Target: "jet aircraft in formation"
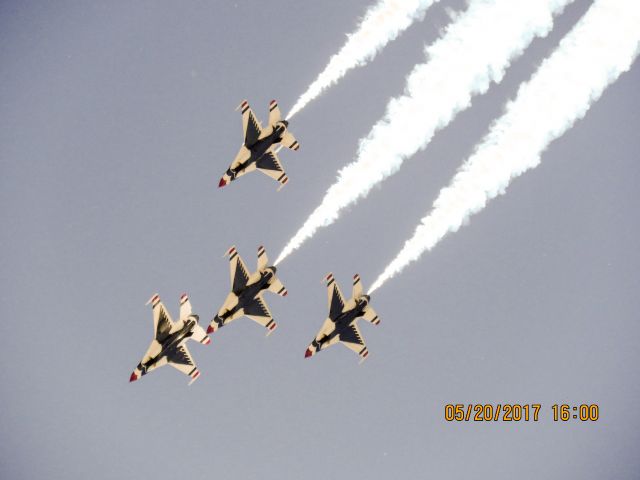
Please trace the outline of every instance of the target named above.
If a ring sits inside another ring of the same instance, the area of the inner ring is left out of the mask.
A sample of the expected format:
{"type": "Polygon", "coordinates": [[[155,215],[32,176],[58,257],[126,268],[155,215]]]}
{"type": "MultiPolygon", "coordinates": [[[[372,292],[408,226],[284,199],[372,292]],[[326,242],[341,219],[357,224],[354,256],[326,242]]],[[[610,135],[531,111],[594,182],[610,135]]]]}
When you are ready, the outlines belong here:
{"type": "Polygon", "coordinates": [[[293,150],[299,150],[299,144],[293,135],[288,129],[288,121],[282,119],[280,110],[275,100],[270,101],[269,109],[268,128],[263,128],[245,99],[236,110],[241,109],[242,116],[244,139],[239,151],[228,169],[220,180],[219,187],[223,187],[243,175],[257,169],[280,183],[279,189],[287,183],[288,179],[275,150],[275,146],[279,144],[293,150]]]}
{"type": "MultiPolygon", "coordinates": [[[[257,270],[251,274],[234,246],[225,253],[229,258],[231,291],[205,331],[199,324],[199,316],[193,313],[188,296],[184,293],[180,300],[179,321],[174,323],[157,293],[147,303],[153,305],[154,337],[146,353],[131,375],[131,382],[164,365],[170,365],[191,378],[190,385],[200,374],[186,345],[188,338],[207,345],[212,341],[208,335],[242,316],[248,317],[267,329],[267,337],[277,326],[263,296],[264,291],[270,291],[282,296],[287,296],[287,290],[276,276],[276,266],[268,266],[268,258],[264,246],[258,247],[257,270]]],[[[299,143],[288,129],[289,123],[282,119],[278,104],[273,99],[269,107],[268,127],[263,129],[246,100],[238,107],[242,114],[244,141],[232,164],[220,180],[219,187],[223,187],[243,175],[257,169],[280,183],[279,189],[287,183],[288,179],[277,156],[275,146],[281,145],[293,150],[299,150],[299,143]]],[[[370,304],[370,297],[364,293],[359,275],[354,276],[352,298],[346,302],[332,274],[325,276],[327,286],[329,314],[318,333],[306,350],[305,357],[310,357],[319,351],[340,342],[353,351],[364,361],[369,354],[356,322],[361,318],[376,325],[381,322],[370,304]]]]}
{"type": "Polygon", "coordinates": [[[270,311],[263,298],[263,292],[268,290],[282,296],[286,296],[288,292],[276,275],[276,266],[268,266],[268,258],[264,246],[258,248],[257,268],[256,272],[250,274],[244,262],[235,247],[231,247],[226,254],[229,258],[231,290],[223,304],[211,322],[207,330],[209,334],[214,332],[223,326],[242,316],[247,316],[268,330],[268,336],[277,326],[270,311]]]}
{"type": "Polygon", "coordinates": [[[357,320],[361,318],[375,325],[380,324],[380,319],[370,304],[370,296],[363,293],[362,283],[359,274],[355,275],[353,281],[352,298],[346,302],[338,285],[331,272],[325,278],[327,287],[329,315],[325,320],[318,333],[305,352],[305,358],[311,357],[319,351],[340,342],[353,351],[361,358],[361,362],[365,360],[369,353],[357,324],[357,320]]]}
{"type": "Polygon", "coordinates": [[[196,366],[186,345],[187,339],[192,339],[206,345],[211,342],[210,338],[199,324],[199,316],[192,313],[192,307],[187,295],[183,294],[180,300],[179,322],[173,322],[161,299],[156,293],[146,304],[152,303],[154,331],[154,337],[147,351],[140,362],[130,376],[130,382],[134,381],[159,367],[168,364],[190,377],[189,385],[199,377],[200,373],[196,366]]]}
{"type": "MultiPolygon", "coordinates": [[[[146,304],[153,303],[154,338],[143,358],[131,375],[130,382],[135,381],[156,368],[168,364],[191,377],[190,385],[200,374],[186,346],[186,340],[191,339],[207,345],[212,341],[208,335],[234,320],[245,315],[266,328],[268,336],[277,326],[270,311],[263,298],[263,292],[270,291],[286,297],[287,290],[276,276],[276,268],[268,265],[268,257],[263,246],[258,249],[257,271],[251,274],[234,246],[227,251],[230,264],[231,291],[206,331],[198,324],[199,316],[193,313],[187,294],[183,294],[180,301],[180,320],[174,323],[157,293],[146,304]]],[[[327,288],[329,314],[318,333],[306,350],[305,359],[337,343],[341,343],[353,351],[364,361],[369,353],[357,324],[357,320],[363,319],[375,325],[380,324],[380,319],[370,304],[370,296],[364,294],[359,274],[354,276],[352,298],[346,301],[331,272],[325,278],[327,288]]]]}

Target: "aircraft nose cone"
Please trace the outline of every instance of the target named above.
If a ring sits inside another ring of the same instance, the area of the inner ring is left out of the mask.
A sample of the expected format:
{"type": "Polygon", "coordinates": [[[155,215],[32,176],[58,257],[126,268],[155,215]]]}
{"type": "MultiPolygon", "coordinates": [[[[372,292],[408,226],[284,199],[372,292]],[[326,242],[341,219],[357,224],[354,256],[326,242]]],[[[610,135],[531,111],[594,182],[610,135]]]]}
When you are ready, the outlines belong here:
{"type": "Polygon", "coordinates": [[[228,183],[223,179],[225,178],[221,178],[219,184],[219,188],[223,187],[228,183]]]}
{"type": "Polygon", "coordinates": [[[305,353],[305,358],[307,358],[311,356],[312,356],[313,353],[312,353],[311,349],[308,348],[305,353]]]}
{"type": "Polygon", "coordinates": [[[209,325],[206,331],[207,334],[210,334],[214,332],[213,326],[209,325]]]}
{"type": "Polygon", "coordinates": [[[136,381],[138,378],[134,371],[130,377],[130,382],[136,381]]]}

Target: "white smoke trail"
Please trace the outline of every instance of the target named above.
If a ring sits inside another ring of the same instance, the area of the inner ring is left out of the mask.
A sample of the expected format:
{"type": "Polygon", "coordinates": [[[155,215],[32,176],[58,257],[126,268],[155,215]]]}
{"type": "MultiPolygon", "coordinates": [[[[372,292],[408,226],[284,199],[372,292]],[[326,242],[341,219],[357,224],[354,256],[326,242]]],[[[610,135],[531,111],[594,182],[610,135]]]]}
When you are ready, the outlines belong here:
{"type": "Polygon", "coordinates": [[[506,112],[492,127],[489,133],[453,178],[449,186],[441,191],[430,213],[422,219],[413,236],[373,284],[370,291],[374,291],[426,251],[430,250],[449,232],[455,232],[475,213],[483,209],[489,200],[503,193],[512,180],[540,163],[541,154],[553,140],[564,134],[578,119],[582,118],[608,85],[629,69],[640,49],[640,3],[635,0],[598,0],[562,41],[556,51],[546,59],[530,80],[521,86],[515,100],[507,105],[506,112]]]}
{"type": "Polygon", "coordinates": [[[461,111],[469,107],[473,96],[486,92],[492,82],[500,82],[512,59],[520,55],[535,37],[547,35],[553,25],[553,14],[559,13],[571,0],[476,0],[447,29],[444,36],[426,49],[428,62],[416,66],[408,77],[405,92],[402,96],[390,100],[384,117],[373,127],[368,136],[360,141],[356,160],[341,169],[337,181],[329,188],[320,204],[284,248],[276,262],[280,262],[320,228],[334,223],[342,209],[368,194],[371,188],[398,170],[405,159],[427,146],[436,131],[444,127],[461,111]]]}
{"type": "Polygon", "coordinates": [[[392,41],[415,21],[423,18],[427,9],[438,0],[380,0],[377,4],[369,9],[354,33],[348,35],[348,40],[338,53],[332,57],[324,70],[301,96],[294,105],[286,118],[290,119],[306,105],[322,93],[325,89],[334,84],[350,69],[367,64],[388,42],[392,41]]]}

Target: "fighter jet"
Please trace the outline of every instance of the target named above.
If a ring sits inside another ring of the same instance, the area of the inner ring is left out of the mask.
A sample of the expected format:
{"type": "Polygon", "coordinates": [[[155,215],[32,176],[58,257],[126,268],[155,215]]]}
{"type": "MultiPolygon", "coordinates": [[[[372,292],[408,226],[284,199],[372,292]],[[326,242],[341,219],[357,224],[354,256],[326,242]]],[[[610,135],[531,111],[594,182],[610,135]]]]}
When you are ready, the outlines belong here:
{"type": "Polygon", "coordinates": [[[325,278],[327,287],[329,315],[315,338],[308,347],[305,354],[305,358],[310,357],[319,351],[339,342],[358,354],[361,359],[360,363],[366,359],[369,353],[366,347],[356,322],[361,318],[375,325],[380,323],[379,317],[370,305],[370,296],[364,294],[359,274],[354,275],[352,297],[346,304],[344,298],[338,285],[335,281],[333,274],[329,273],[325,278]]]}
{"type": "Polygon", "coordinates": [[[281,119],[281,112],[275,100],[270,101],[269,112],[269,123],[267,128],[263,129],[259,121],[255,116],[246,99],[239,106],[236,110],[240,109],[242,113],[244,140],[237,155],[229,168],[219,181],[219,187],[223,187],[232,181],[245,174],[257,169],[269,176],[281,184],[278,190],[284,186],[288,180],[276,153],[275,146],[279,144],[293,150],[299,150],[299,144],[288,128],[288,121],[281,119]]]}
{"type": "Polygon", "coordinates": [[[226,253],[229,257],[230,269],[231,290],[224,303],[209,325],[206,333],[210,334],[232,321],[245,315],[267,329],[267,336],[278,326],[263,298],[263,291],[268,290],[284,297],[288,293],[286,289],[276,276],[276,267],[268,265],[268,258],[264,247],[260,245],[258,249],[257,272],[249,274],[246,266],[235,247],[231,247],[226,253]]]}
{"type": "Polygon", "coordinates": [[[191,378],[190,385],[197,379],[200,374],[186,346],[186,340],[192,339],[206,345],[212,341],[198,322],[200,317],[192,312],[192,308],[187,294],[182,294],[180,301],[180,318],[179,322],[173,322],[161,299],[156,293],[146,304],[152,303],[154,327],[154,338],[143,358],[131,375],[130,382],[134,381],[159,367],[168,364],[187,375],[191,378]]]}

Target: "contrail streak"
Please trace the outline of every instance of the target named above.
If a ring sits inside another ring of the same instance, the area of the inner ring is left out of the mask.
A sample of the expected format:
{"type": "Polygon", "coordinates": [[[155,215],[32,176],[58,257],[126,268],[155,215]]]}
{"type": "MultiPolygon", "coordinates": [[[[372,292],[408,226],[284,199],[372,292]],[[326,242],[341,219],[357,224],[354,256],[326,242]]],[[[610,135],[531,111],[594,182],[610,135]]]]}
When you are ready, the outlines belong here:
{"type": "Polygon", "coordinates": [[[536,36],[545,36],[553,27],[553,14],[559,13],[571,0],[477,0],[448,27],[444,36],[426,49],[428,62],[416,66],[407,78],[404,94],[389,101],[385,115],[359,143],[356,160],[340,170],[337,180],[327,191],[321,203],[285,247],[275,263],[280,262],[309,238],[321,227],[328,226],[337,219],[342,209],[368,194],[372,187],[399,170],[404,160],[427,146],[436,131],[450,123],[457,113],[469,107],[473,96],[486,92],[492,82],[500,82],[511,61],[522,53],[536,36]]]}
{"type": "Polygon", "coordinates": [[[540,163],[541,155],[551,142],[565,133],[578,119],[582,118],[608,85],[629,69],[640,49],[640,3],[635,0],[598,0],[562,41],[557,49],[547,58],[529,81],[521,86],[515,100],[507,104],[505,114],[492,126],[491,130],[456,174],[448,187],[442,189],[429,214],[422,219],[413,236],[372,285],[371,292],[378,288],[426,251],[431,250],[447,233],[457,231],[471,215],[483,209],[489,200],[503,193],[512,180],[540,163]]]}
{"type": "Polygon", "coordinates": [[[381,0],[369,9],[355,32],[349,35],[347,41],[340,51],[332,57],[322,73],[317,78],[299,98],[286,118],[290,119],[311,101],[320,95],[325,89],[334,84],[351,69],[368,63],[388,42],[392,41],[415,21],[423,18],[427,9],[439,0],[381,0]]]}

